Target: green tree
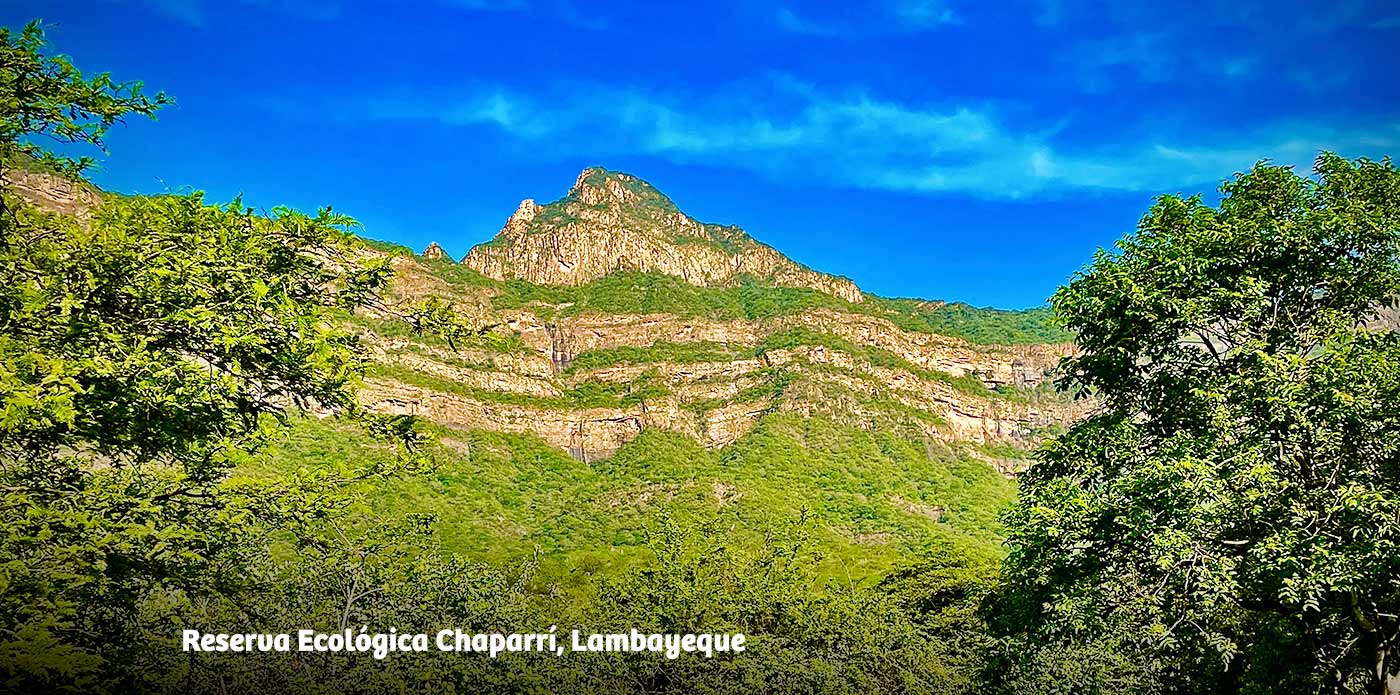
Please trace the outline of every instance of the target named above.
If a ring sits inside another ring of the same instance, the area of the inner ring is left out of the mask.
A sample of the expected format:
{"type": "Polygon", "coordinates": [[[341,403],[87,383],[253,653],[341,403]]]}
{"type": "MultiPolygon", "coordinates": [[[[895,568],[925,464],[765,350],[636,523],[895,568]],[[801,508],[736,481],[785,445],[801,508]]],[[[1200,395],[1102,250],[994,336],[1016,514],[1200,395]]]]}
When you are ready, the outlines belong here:
{"type": "Polygon", "coordinates": [[[107,72],[86,79],[65,56],[44,54],[45,41],[41,23],[36,19],[17,33],[6,27],[0,27],[0,179],[8,168],[24,162],[76,176],[94,163],[90,156],[71,157],[30,141],[35,138],[59,143],[91,145],[105,152],[105,135],[110,128],[130,115],[153,116],[157,109],[171,102],[164,93],[146,97],[140,82],[115,83],[107,72]]]}
{"type": "MultiPolygon", "coordinates": [[[[170,634],[169,618],[198,597],[238,597],[251,580],[244,568],[268,550],[277,533],[296,536],[346,504],[337,493],[342,481],[383,472],[385,466],[344,463],[295,479],[258,482],[230,478],[231,470],[277,435],[290,410],[314,408],[359,420],[403,451],[394,466],[412,465],[418,437],[411,419],[369,417],[353,398],[363,368],[359,343],[331,320],[333,313],[372,304],[391,276],[387,260],[365,255],[348,230],[354,221],[325,209],[313,217],[280,208],[263,217],[238,204],[208,206],[198,194],[147,198],[108,197],[89,219],[44,213],[16,196],[5,178],[0,219],[0,681],[8,687],[129,687],[142,671],[140,648],[151,633],[170,634]]],[[[17,34],[0,30],[0,172],[36,162],[72,175],[88,165],[28,141],[43,136],[100,146],[107,129],[129,114],[148,115],[166,99],[141,97],[139,86],[83,77],[66,59],[43,55],[43,33],[33,23],[17,34]]]]}
{"type": "Polygon", "coordinates": [[[1003,584],[988,613],[1001,647],[987,675],[1017,693],[1400,692],[1400,346],[1400,337],[1379,319],[1400,292],[1400,174],[1390,161],[1349,161],[1324,152],[1316,161],[1314,178],[1299,177],[1286,167],[1262,164],[1224,184],[1217,208],[1193,198],[1161,197],[1114,253],[1103,252],[1052,299],[1083,352],[1066,363],[1064,381],[1095,394],[1102,408],[1042,449],[1040,463],[1021,479],[1020,500],[1008,517],[1010,544],[1003,584]]]}

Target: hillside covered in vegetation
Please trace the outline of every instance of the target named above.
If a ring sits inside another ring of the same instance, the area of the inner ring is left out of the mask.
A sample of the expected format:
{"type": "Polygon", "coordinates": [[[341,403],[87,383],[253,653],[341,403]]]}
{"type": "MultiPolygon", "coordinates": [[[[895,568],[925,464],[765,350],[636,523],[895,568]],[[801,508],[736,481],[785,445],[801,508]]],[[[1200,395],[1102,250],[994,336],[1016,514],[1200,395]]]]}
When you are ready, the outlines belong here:
{"type": "Polygon", "coordinates": [[[1400,173],[1392,163],[1319,154],[1311,178],[1264,162],[1224,183],[1215,207],[1198,197],[1161,196],[1114,252],[1103,251],[1053,297],[1051,311],[1008,312],[864,294],[849,281],[800,266],[736,227],[696,222],[638,177],[591,167],[553,204],[522,203],[497,237],[455,262],[434,245],[421,254],[370,239],[344,214],[209,204],[201,193],[131,196],[103,193],[82,178],[89,162],[45,143],[103,147],[103,134],[125,116],[150,116],[170,100],[103,75],[89,79],[47,48],[38,23],[0,31],[0,569],[0,689],[33,692],[1138,693],[1400,693],[1400,340],[1392,321],[1400,284],[1400,173]],[[699,634],[720,652],[650,650],[624,644],[699,634]],[[528,636],[565,643],[558,651],[488,648],[528,636]],[[452,650],[427,641],[447,628],[470,637],[452,650]],[[289,647],[304,630],[338,647],[289,647]],[[578,631],[613,647],[568,649],[578,631]]]}
{"type": "MultiPolygon", "coordinates": [[[[754,593],[752,598],[699,597],[673,619],[751,630],[762,643],[766,620],[808,620],[810,610],[858,610],[876,585],[924,561],[957,574],[992,565],[1003,555],[1000,513],[1011,501],[1033,445],[1067,426],[1083,408],[1050,387],[1050,374],[1070,349],[1044,311],[1010,312],[865,295],[848,282],[800,266],[736,228],[697,223],[636,176],[587,169],[560,202],[517,209],[500,236],[459,261],[346,234],[347,219],[204,205],[199,196],[117,196],[81,181],[62,158],[19,147],[8,150],[3,176],[7,207],[86,253],[34,252],[58,276],[120,277],[131,285],[96,284],[84,307],[111,306],[113,326],[136,325],[181,336],[152,342],[121,327],[84,332],[90,340],[129,339],[136,355],[156,349],[158,383],[185,383],[185,395],[144,406],[154,419],[125,422],[117,410],[100,417],[101,426],[121,430],[169,422],[173,432],[120,432],[95,455],[119,461],[174,442],[184,413],[228,412],[217,449],[165,454],[188,468],[160,468],[161,493],[194,517],[151,539],[159,547],[178,548],[191,591],[222,574],[219,546],[243,558],[223,600],[192,620],[199,625],[268,623],[271,584],[291,581],[306,611],[285,619],[320,624],[330,607],[314,597],[346,582],[375,584],[386,596],[359,604],[353,587],[340,617],[409,609],[400,623],[442,619],[487,626],[417,592],[393,598],[388,587],[422,570],[478,591],[515,576],[489,621],[594,624],[651,624],[665,613],[616,602],[620,583],[647,594],[700,571],[704,591],[754,593]],[[538,260],[540,249],[588,249],[604,240],[611,267],[589,270],[583,258],[538,260]],[[773,562],[771,582],[734,586],[742,565],[773,562]],[[785,594],[798,605],[746,613],[785,594]],[[580,271],[565,278],[537,272],[563,263],[580,271]],[[251,614],[238,607],[247,591],[262,592],[251,614]],[[168,313],[126,317],[127,305],[168,313]],[[710,614],[728,600],[740,613],[710,614]],[[239,391],[254,372],[264,383],[239,391]]],[[[118,655],[104,636],[89,644],[107,665],[94,668],[111,682],[162,688],[161,651],[118,655]]],[[[573,663],[561,673],[599,683],[662,665],[646,661],[573,663]]],[[[60,500],[112,521],[129,493],[94,497],[95,491],[60,500]]],[[[91,460],[60,447],[44,455],[106,480],[91,460]]],[[[840,672],[799,676],[835,684],[854,678],[900,679],[841,667],[840,672]]],[[[17,678],[53,678],[39,642],[35,665],[10,673],[17,678]]],[[[809,641],[828,628],[812,623],[770,629],[809,641]]],[[[266,685],[279,671],[261,662],[238,678],[266,685]]],[[[700,684],[714,676],[705,667],[689,675],[644,675],[700,684]]],[[[183,683],[230,666],[209,660],[183,683]]],[[[962,657],[933,650],[922,669],[962,657]]],[[[60,633],[88,618],[61,611],[60,633]]],[[[881,629],[913,630],[912,622],[889,622],[875,614],[881,629]]],[[[81,544],[72,527],[43,532],[81,544]]],[[[118,395],[102,395],[100,406],[126,408],[118,395]]],[[[82,363],[102,371],[107,358],[93,354],[82,363]]],[[[101,564],[63,571],[106,575],[101,564]]],[[[19,513],[37,503],[26,496],[9,508],[19,513]]],[[[150,517],[135,523],[162,530],[168,523],[150,517]]],[[[108,577],[106,587],[123,592],[126,580],[108,577]]]]}
{"type": "MultiPolygon", "coordinates": [[[[384,254],[395,272],[384,309],[341,318],[373,355],[360,400],[373,411],[423,417],[440,428],[437,481],[406,477],[390,491],[374,491],[368,511],[387,515],[433,510],[447,547],[475,557],[518,560],[536,550],[562,586],[631,563],[648,524],[662,517],[720,515],[743,537],[761,539],[767,528],[804,514],[828,556],[823,573],[873,581],[904,558],[948,544],[992,557],[1000,553],[997,514],[1014,493],[1009,476],[1024,468],[1034,443],[1064,428],[1084,407],[1052,389],[1049,374],[1068,348],[1044,311],[1012,312],[862,295],[854,302],[814,287],[789,287],[751,276],[688,278],[654,269],[617,269],[578,284],[538,284],[522,277],[492,278],[471,267],[476,249],[460,264],[430,247],[426,254],[365,239],[366,254],[384,254]],[[418,330],[396,317],[404,306],[437,300],[485,329],[453,342],[418,330]]],[[[522,232],[517,211],[503,233],[530,235],[541,249],[572,246],[584,220],[540,229],[537,221],[582,200],[591,212],[625,228],[609,230],[608,239],[649,236],[652,248],[663,248],[657,226],[684,214],[638,178],[592,168],[584,172],[563,202],[545,206],[522,232]]],[[[354,450],[332,429],[308,424],[272,458],[284,470],[312,467],[354,450]]],[[[668,257],[682,259],[700,240],[672,241],[668,257]]],[[[498,237],[486,249],[519,242],[498,237]]]]}

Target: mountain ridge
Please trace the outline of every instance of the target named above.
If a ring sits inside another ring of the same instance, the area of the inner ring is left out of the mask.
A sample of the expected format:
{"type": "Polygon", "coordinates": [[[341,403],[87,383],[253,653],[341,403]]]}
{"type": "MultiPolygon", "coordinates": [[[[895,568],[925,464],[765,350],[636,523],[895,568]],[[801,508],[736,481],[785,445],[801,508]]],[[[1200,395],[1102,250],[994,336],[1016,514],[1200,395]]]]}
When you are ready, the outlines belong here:
{"type": "Polygon", "coordinates": [[[638,176],[594,166],[581,172],[567,194],[543,206],[525,198],[493,239],[472,248],[460,262],[496,281],[517,279],[544,285],[581,285],[619,271],[659,272],[699,286],[732,286],[751,278],[777,286],[811,289],[854,303],[864,301],[865,295],[850,279],[813,270],[750,236],[739,226],[701,223],[680,210],[669,198],[638,176]]]}
{"type": "MultiPolygon", "coordinates": [[[[447,349],[428,336],[411,334],[392,314],[343,317],[344,326],[361,337],[370,353],[363,405],[377,412],[420,415],[449,428],[532,434],[585,462],[607,457],[647,429],[678,433],[707,448],[724,449],[744,439],[762,420],[777,413],[817,416],[860,429],[906,428],[927,440],[962,444],[973,457],[982,447],[1014,447],[1018,454],[998,449],[996,468],[1010,473],[1024,466],[1025,451],[1055,428],[1083,414],[1085,408],[1048,388],[1054,366],[1074,349],[1045,327],[1044,313],[980,310],[956,304],[860,295],[858,303],[807,285],[792,287],[739,274],[708,285],[655,269],[619,268],[586,283],[553,285],[516,278],[500,280],[451,258],[435,243],[419,255],[406,248],[361,237],[367,253],[389,255],[396,274],[389,302],[410,303],[434,296],[493,329],[489,341],[447,349]]],[[[515,232],[522,238],[556,238],[554,226],[530,227],[531,215],[569,213],[569,205],[590,206],[614,224],[687,219],[663,195],[636,177],[590,168],[558,205],[524,205],[515,232]]],[[[85,217],[102,205],[101,197],[72,201],[71,184],[40,174],[17,191],[56,212],[76,203],[85,217]]],[[[773,251],[736,228],[694,223],[683,230],[697,240],[683,249],[756,249],[773,251]]],[[[587,220],[570,220],[576,237],[588,238],[587,220]]],[[[669,227],[651,226],[633,236],[675,232],[669,227]]]]}
{"type": "MultiPolygon", "coordinates": [[[[1047,310],[1009,312],[864,294],[857,303],[807,287],[784,287],[753,277],[707,287],[662,272],[623,269],[574,286],[493,279],[432,246],[423,253],[360,236],[357,241],[364,256],[386,258],[396,272],[382,307],[327,317],[364,350],[358,401],[371,413],[414,416],[436,441],[426,446],[438,473],[428,478],[407,477],[371,491],[364,514],[370,517],[432,512],[449,549],[477,558],[526,559],[543,549],[549,581],[571,587],[585,572],[615,572],[646,555],[637,541],[657,514],[722,515],[758,543],[770,524],[811,512],[821,544],[835,555],[821,571],[846,578],[878,575],[907,554],[934,545],[956,545],[972,552],[999,553],[998,510],[1015,495],[1013,478],[1031,464],[1030,449],[1095,407],[1051,387],[1055,365],[1075,348],[1049,327],[1047,310]],[[427,300],[442,301],[482,332],[450,343],[407,324],[399,310],[427,300]]],[[[244,466],[244,475],[280,474],[376,453],[376,445],[314,409],[304,414],[269,456],[244,466]]],[[[95,223],[104,210],[141,202],[26,171],[16,193],[43,208],[95,223]]],[[[677,215],[645,188],[636,188],[629,213],[655,220],[677,215]]],[[[748,243],[715,224],[692,248],[748,243]]],[[[574,204],[600,193],[586,180],[574,204]]]]}

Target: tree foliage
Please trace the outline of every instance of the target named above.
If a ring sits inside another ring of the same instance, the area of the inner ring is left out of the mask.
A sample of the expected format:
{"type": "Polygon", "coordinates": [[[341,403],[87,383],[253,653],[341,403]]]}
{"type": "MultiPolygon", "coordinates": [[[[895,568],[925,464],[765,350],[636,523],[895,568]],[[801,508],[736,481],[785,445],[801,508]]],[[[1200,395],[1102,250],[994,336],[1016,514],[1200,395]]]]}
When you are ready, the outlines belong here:
{"type": "Polygon", "coordinates": [[[1115,253],[1099,252],[1092,264],[1055,295],[1053,305],[1084,351],[1066,364],[1065,381],[1096,394],[1103,408],[1043,449],[1040,462],[1021,481],[1020,501],[1009,517],[1011,541],[1005,583],[990,615],[1004,642],[993,678],[1040,692],[1396,692],[1400,633],[1400,336],[1376,320],[1400,292],[1400,174],[1390,161],[1349,160],[1323,153],[1309,179],[1286,168],[1262,164],[1224,184],[1216,208],[1196,198],[1162,197],[1115,253]]]}
{"type": "MultiPolygon", "coordinates": [[[[109,199],[85,221],[42,212],[14,195],[6,183],[0,225],[0,588],[0,675],[9,685],[96,687],[132,663],[114,663],[151,617],[189,597],[230,592],[242,584],[247,560],[267,550],[272,533],[295,531],[340,509],[336,481],[380,472],[344,463],[307,478],[256,484],[229,478],[234,466],[259,452],[280,427],[288,410],[314,408],[359,420],[409,454],[418,441],[412,421],[370,417],[358,409],[353,396],[363,367],[357,340],[327,321],[328,312],[371,304],[390,277],[387,262],[362,255],[347,230],[354,221],[325,209],[314,217],[281,208],[264,217],[236,203],[221,207],[205,204],[199,195],[109,199]]],[[[0,148],[6,167],[33,156],[73,174],[86,165],[23,140],[36,136],[101,146],[104,132],[128,114],[148,115],[166,99],[141,97],[139,86],[82,77],[65,58],[41,55],[42,34],[33,23],[18,34],[0,34],[4,55],[0,148]]]]}
{"type": "Polygon", "coordinates": [[[72,157],[27,140],[39,137],[60,143],[89,145],[105,151],[104,136],[110,128],[130,115],[153,116],[157,109],[172,102],[163,92],[147,97],[140,82],[114,82],[108,72],[85,78],[64,55],[45,55],[46,43],[41,23],[36,19],[17,32],[0,26],[0,153],[5,157],[0,172],[14,163],[12,158],[18,154],[30,155],[42,165],[76,176],[94,163],[90,156],[72,157]]]}

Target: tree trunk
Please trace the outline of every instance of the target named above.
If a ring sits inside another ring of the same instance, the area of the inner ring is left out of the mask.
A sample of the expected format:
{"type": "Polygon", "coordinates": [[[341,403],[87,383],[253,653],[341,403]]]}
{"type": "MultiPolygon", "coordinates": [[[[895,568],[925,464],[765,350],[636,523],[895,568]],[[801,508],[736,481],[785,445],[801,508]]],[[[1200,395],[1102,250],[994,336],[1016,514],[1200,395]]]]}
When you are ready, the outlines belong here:
{"type": "Polygon", "coordinates": [[[1397,673],[1397,667],[1395,650],[1388,646],[1381,646],[1376,651],[1375,667],[1376,685],[1375,692],[1381,695],[1400,695],[1400,673],[1397,673]]]}

